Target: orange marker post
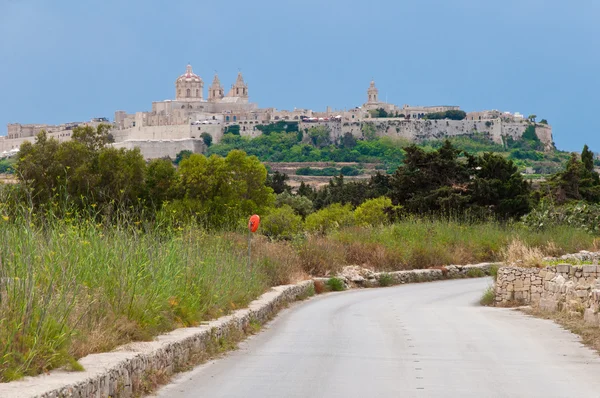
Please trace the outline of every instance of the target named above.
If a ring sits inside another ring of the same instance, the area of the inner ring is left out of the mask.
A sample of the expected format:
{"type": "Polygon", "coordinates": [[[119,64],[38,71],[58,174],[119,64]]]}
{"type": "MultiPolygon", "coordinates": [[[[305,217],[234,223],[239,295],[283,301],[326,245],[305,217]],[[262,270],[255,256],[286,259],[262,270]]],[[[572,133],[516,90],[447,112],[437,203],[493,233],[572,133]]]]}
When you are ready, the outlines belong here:
{"type": "Polygon", "coordinates": [[[260,222],[260,217],[255,214],[250,217],[248,224],[248,231],[249,229],[248,237],[248,267],[251,271],[252,270],[251,261],[251,239],[252,233],[256,232],[259,226],[260,222]]]}

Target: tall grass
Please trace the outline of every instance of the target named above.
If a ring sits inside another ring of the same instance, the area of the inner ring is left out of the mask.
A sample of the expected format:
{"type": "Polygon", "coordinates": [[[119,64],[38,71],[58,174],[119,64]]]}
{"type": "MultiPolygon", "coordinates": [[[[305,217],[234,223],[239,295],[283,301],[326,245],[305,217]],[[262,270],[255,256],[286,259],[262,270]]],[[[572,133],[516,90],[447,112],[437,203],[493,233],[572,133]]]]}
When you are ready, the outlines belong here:
{"type": "Polygon", "coordinates": [[[505,249],[515,238],[546,255],[555,255],[585,249],[595,249],[597,243],[592,235],[571,227],[554,227],[541,231],[532,231],[519,224],[503,225],[491,222],[470,224],[444,220],[411,219],[392,225],[373,228],[347,228],[325,236],[305,235],[291,242],[277,242],[260,235],[254,236],[251,265],[247,260],[247,234],[238,232],[208,232],[193,225],[172,227],[112,217],[110,222],[99,223],[96,214],[83,214],[60,218],[47,214],[34,216],[24,211],[20,216],[0,216],[0,366],[0,381],[8,381],[63,366],[78,369],[77,359],[90,353],[106,351],[129,341],[148,340],[160,333],[182,326],[196,325],[245,305],[273,285],[291,283],[310,275],[333,276],[345,265],[356,264],[386,271],[485,261],[501,260],[505,249]]]}
{"type": "Polygon", "coordinates": [[[59,222],[43,229],[37,229],[22,222],[10,223],[3,221],[0,231],[0,339],[3,343],[0,349],[0,380],[7,381],[34,374],[56,367],[75,363],[74,359],[90,353],[109,350],[117,345],[133,340],[147,340],[159,333],[179,326],[194,325],[244,305],[263,292],[272,283],[262,261],[249,269],[243,249],[233,248],[231,240],[190,228],[166,233],[155,231],[142,232],[118,227],[104,227],[88,222],[75,225],[59,222]]]}

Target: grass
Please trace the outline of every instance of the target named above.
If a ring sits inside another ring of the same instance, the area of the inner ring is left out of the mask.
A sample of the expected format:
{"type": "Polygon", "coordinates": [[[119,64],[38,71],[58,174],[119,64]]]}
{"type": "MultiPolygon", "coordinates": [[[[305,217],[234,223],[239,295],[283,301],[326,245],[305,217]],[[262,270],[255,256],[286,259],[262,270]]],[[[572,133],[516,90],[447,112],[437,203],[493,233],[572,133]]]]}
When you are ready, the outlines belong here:
{"type": "MultiPolygon", "coordinates": [[[[522,226],[491,223],[467,224],[451,221],[410,219],[393,225],[371,228],[351,227],[323,236],[305,236],[290,242],[272,241],[258,234],[252,238],[252,263],[247,260],[247,234],[232,232],[207,232],[193,226],[175,229],[142,223],[97,224],[89,219],[45,220],[39,227],[23,218],[7,220],[3,217],[0,221],[0,342],[0,381],[8,381],[62,367],[74,370],[82,370],[76,360],[91,353],[104,352],[131,341],[146,341],[161,333],[183,326],[193,326],[243,307],[272,286],[297,282],[310,276],[334,276],[345,265],[363,265],[378,271],[389,271],[501,260],[506,253],[516,253],[505,248],[516,238],[529,248],[537,248],[545,256],[596,248],[597,242],[591,234],[568,227],[554,227],[541,232],[529,230],[522,226]]],[[[343,280],[333,277],[326,283],[315,283],[315,293],[344,290],[343,280]]],[[[379,280],[381,287],[391,283],[389,275],[383,274],[379,280]]]]}
{"type": "Polygon", "coordinates": [[[493,286],[490,286],[484,293],[481,298],[480,300],[480,304],[484,306],[493,306],[495,303],[495,292],[493,286]]]}
{"type": "Polygon", "coordinates": [[[335,277],[331,277],[333,278],[328,279],[326,283],[326,284],[329,288],[332,291],[341,291],[345,290],[345,288],[344,283],[342,279],[335,277]]]}
{"type": "Polygon", "coordinates": [[[392,276],[388,273],[381,273],[378,278],[379,286],[384,287],[392,286],[394,284],[394,280],[392,276]]]}
{"type": "Polygon", "coordinates": [[[468,270],[466,274],[468,278],[476,278],[483,277],[486,275],[484,271],[478,268],[472,268],[468,270]]]}

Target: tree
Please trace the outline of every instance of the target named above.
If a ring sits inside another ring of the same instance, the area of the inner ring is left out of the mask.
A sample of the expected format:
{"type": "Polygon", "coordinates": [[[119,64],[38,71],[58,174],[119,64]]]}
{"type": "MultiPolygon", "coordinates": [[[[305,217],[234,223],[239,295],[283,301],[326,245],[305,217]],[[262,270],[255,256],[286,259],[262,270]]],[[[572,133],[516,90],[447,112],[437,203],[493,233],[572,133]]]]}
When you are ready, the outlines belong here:
{"type": "Polygon", "coordinates": [[[114,139],[110,133],[111,126],[106,124],[100,124],[95,128],[91,126],[77,126],[72,131],[72,139],[82,143],[89,149],[93,151],[97,151],[103,148],[114,139]]]}
{"type": "Polygon", "coordinates": [[[376,129],[374,124],[369,122],[364,122],[362,126],[361,130],[365,139],[369,141],[376,139],[376,129]]]}
{"type": "Polygon", "coordinates": [[[391,198],[385,197],[378,197],[380,198],[371,199],[366,201],[356,208],[354,214],[357,225],[366,226],[376,226],[385,224],[389,222],[389,219],[387,215],[392,206],[391,198]]]}
{"type": "Polygon", "coordinates": [[[528,120],[533,123],[535,123],[535,121],[537,117],[537,115],[533,114],[532,114],[528,116],[528,120]]]}
{"type": "Polygon", "coordinates": [[[503,156],[491,153],[485,153],[482,157],[471,158],[469,166],[474,170],[473,177],[469,185],[472,206],[476,206],[484,212],[491,211],[497,217],[502,219],[517,218],[529,212],[531,208],[530,199],[530,186],[523,178],[517,167],[511,160],[507,160],[503,156]]]}
{"type": "Polygon", "coordinates": [[[548,121],[546,119],[542,119],[540,122],[540,124],[543,124],[548,125],[548,121]]]}
{"type": "Polygon", "coordinates": [[[308,136],[311,142],[315,147],[320,148],[327,146],[330,142],[330,132],[328,128],[324,126],[319,126],[315,127],[311,127],[308,131],[308,136]]]}
{"type": "Polygon", "coordinates": [[[556,202],[561,203],[571,200],[584,200],[595,203],[600,201],[600,178],[596,172],[588,170],[585,164],[579,160],[577,154],[573,153],[567,163],[564,171],[555,174],[549,178],[548,182],[544,185],[550,192],[556,202]]]}
{"type": "Polygon", "coordinates": [[[300,185],[297,191],[298,196],[303,196],[308,198],[310,199],[314,197],[316,192],[315,191],[310,185],[304,183],[304,181],[301,181],[300,185]]]}
{"type": "Polygon", "coordinates": [[[356,139],[351,133],[347,132],[342,137],[341,141],[341,145],[343,148],[352,149],[357,145],[357,141],[356,139]]]}
{"type": "Polygon", "coordinates": [[[466,164],[457,159],[463,152],[453,147],[448,139],[441,148],[433,152],[426,152],[415,145],[411,145],[405,148],[406,156],[403,164],[391,178],[391,199],[395,205],[402,205],[408,212],[421,213],[461,211],[465,209],[469,202],[470,198],[468,190],[468,185],[471,174],[466,164]]]}
{"type": "Polygon", "coordinates": [[[148,164],[146,172],[146,189],[147,197],[150,203],[154,203],[158,208],[162,205],[164,201],[173,199],[175,195],[174,189],[177,183],[177,171],[170,160],[162,159],[155,159],[148,164]]]}
{"type": "Polygon", "coordinates": [[[296,213],[304,219],[307,215],[313,212],[313,204],[311,200],[305,196],[297,195],[293,195],[288,192],[283,192],[276,197],[275,206],[279,208],[280,207],[286,205],[290,206],[296,213]]]}
{"type": "Polygon", "coordinates": [[[291,186],[287,184],[289,177],[286,173],[280,173],[279,171],[275,171],[272,175],[267,175],[266,185],[272,188],[275,194],[280,194],[284,192],[291,192],[291,186]]]}
{"type": "Polygon", "coordinates": [[[273,210],[267,215],[264,218],[261,224],[261,230],[264,235],[276,239],[282,239],[287,240],[291,239],[302,232],[302,219],[299,215],[295,214],[294,210],[288,205],[285,204],[273,210]]]}
{"type": "Polygon", "coordinates": [[[590,172],[594,172],[594,157],[593,152],[589,150],[589,148],[586,143],[583,148],[581,155],[581,159],[585,168],[590,172]]]}
{"type": "Polygon", "coordinates": [[[212,145],[213,139],[212,135],[208,134],[210,133],[203,132],[205,133],[202,133],[200,137],[201,137],[206,147],[210,147],[212,145]]]}
{"type": "Polygon", "coordinates": [[[175,159],[173,163],[176,165],[178,165],[180,164],[182,160],[189,158],[193,153],[192,151],[188,150],[182,150],[177,154],[175,159]]]}

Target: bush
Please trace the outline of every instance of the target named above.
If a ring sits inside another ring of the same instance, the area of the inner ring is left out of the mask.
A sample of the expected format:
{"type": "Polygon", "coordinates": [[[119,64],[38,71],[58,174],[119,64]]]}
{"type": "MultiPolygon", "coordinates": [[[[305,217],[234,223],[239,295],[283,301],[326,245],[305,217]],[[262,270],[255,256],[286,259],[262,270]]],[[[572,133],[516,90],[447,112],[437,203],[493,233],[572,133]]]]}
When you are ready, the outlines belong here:
{"type": "Polygon", "coordinates": [[[311,232],[317,232],[323,234],[325,234],[338,229],[341,227],[350,226],[354,223],[354,216],[350,205],[343,205],[336,203],[307,216],[305,225],[306,229],[311,232]]]}
{"type": "Polygon", "coordinates": [[[293,208],[285,204],[278,208],[274,209],[271,213],[264,217],[261,227],[263,234],[269,237],[277,239],[291,239],[296,235],[302,232],[302,218],[294,212],[293,208]]]}
{"type": "Polygon", "coordinates": [[[326,285],[333,291],[341,291],[345,290],[345,288],[343,280],[339,278],[333,277],[326,282],[326,285]]]}
{"type": "Polygon", "coordinates": [[[381,275],[380,273],[378,280],[379,284],[381,287],[385,287],[393,285],[394,283],[393,277],[388,273],[382,273],[381,275]]]}
{"type": "Polygon", "coordinates": [[[312,201],[308,198],[304,196],[293,195],[288,192],[283,192],[277,196],[275,203],[275,207],[280,207],[286,205],[290,206],[295,212],[297,214],[304,218],[308,215],[313,212],[313,205],[312,201]]]}
{"type": "Polygon", "coordinates": [[[357,225],[368,226],[375,226],[385,224],[388,222],[388,217],[385,210],[392,208],[392,203],[390,198],[386,197],[379,197],[379,198],[367,200],[356,209],[354,213],[355,220],[357,225]]]}
{"type": "Polygon", "coordinates": [[[490,306],[494,305],[495,301],[495,292],[493,288],[494,287],[489,287],[484,293],[480,300],[480,304],[484,306],[490,306]]]}

